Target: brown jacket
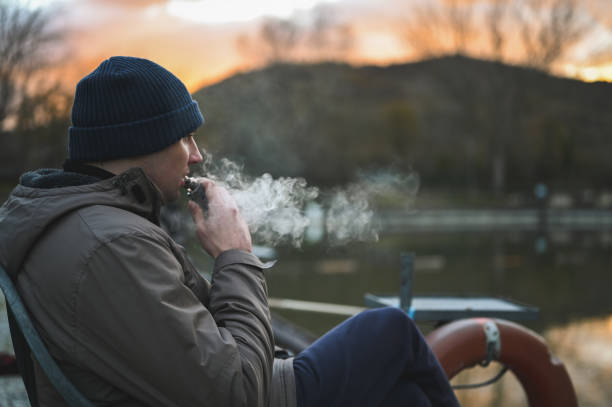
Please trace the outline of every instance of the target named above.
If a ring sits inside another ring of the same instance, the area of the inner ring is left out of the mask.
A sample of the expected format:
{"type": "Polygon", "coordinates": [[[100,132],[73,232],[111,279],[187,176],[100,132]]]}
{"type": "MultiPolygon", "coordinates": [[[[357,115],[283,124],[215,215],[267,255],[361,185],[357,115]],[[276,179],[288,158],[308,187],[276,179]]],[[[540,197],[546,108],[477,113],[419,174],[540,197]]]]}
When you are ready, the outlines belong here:
{"type": "MultiPolygon", "coordinates": [[[[206,281],[188,261],[181,248],[158,225],[160,202],[159,192],[140,169],[133,169],[111,179],[80,185],[82,181],[66,180],[66,174],[58,170],[43,170],[29,175],[14,191],[0,210],[0,262],[12,277],[50,352],[66,375],[86,397],[97,405],[136,406],[240,406],[275,407],[295,405],[295,385],[291,360],[274,362],[274,345],[263,265],[253,254],[236,250],[223,253],[216,259],[211,282],[206,281]]],[[[36,374],[36,389],[42,406],[65,405],[38,367],[36,374]]]]}

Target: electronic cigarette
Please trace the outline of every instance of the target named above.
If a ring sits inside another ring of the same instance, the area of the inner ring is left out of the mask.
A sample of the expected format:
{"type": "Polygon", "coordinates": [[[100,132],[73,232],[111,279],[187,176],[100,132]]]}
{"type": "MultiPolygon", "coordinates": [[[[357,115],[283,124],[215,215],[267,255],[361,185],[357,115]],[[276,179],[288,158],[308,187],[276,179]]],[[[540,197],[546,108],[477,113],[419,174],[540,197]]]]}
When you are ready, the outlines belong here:
{"type": "Polygon", "coordinates": [[[204,187],[193,178],[186,176],[184,180],[184,187],[186,190],[187,195],[189,199],[197,203],[201,208],[206,218],[208,211],[208,202],[205,191],[204,187]]]}

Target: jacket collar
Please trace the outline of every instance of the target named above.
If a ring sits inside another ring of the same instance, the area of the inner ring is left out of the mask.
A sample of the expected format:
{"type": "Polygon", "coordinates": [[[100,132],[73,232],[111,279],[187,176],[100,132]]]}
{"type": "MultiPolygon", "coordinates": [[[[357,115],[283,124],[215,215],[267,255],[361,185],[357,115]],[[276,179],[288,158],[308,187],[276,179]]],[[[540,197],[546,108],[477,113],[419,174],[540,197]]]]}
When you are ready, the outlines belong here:
{"type": "Polygon", "coordinates": [[[129,211],[145,218],[157,225],[160,225],[160,211],[162,203],[161,192],[140,168],[132,168],[119,175],[100,181],[94,177],[52,169],[45,169],[23,174],[20,184],[14,189],[8,199],[0,208],[0,263],[10,275],[15,276],[30,248],[52,223],[73,211],[92,205],[103,205],[116,207],[129,211]]]}
{"type": "Polygon", "coordinates": [[[42,169],[23,174],[20,179],[20,184],[14,192],[18,194],[24,194],[28,196],[49,195],[69,195],[75,193],[91,193],[116,189],[120,192],[120,196],[113,199],[109,202],[102,201],[96,203],[121,207],[136,213],[159,225],[159,214],[162,203],[161,192],[147,176],[141,168],[134,167],[120,174],[116,175],[103,170],[105,174],[95,173],[80,167],[68,166],[64,171],[56,169],[42,169]],[[82,187],[77,190],[65,189],[65,187],[82,187]]]}
{"type": "Polygon", "coordinates": [[[101,180],[111,178],[116,175],[102,168],[86,164],[80,161],[70,160],[72,159],[66,159],[63,165],[64,172],[68,172],[77,173],[90,176],[97,178],[101,180]]]}
{"type": "Polygon", "coordinates": [[[133,205],[130,210],[146,218],[157,225],[160,225],[160,215],[161,207],[163,202],[161,192],[153,182],[149,179],[141,168],[132,168],[124,172],[101,182],[108,182],[118,189],[123,197],[133,205]]]}

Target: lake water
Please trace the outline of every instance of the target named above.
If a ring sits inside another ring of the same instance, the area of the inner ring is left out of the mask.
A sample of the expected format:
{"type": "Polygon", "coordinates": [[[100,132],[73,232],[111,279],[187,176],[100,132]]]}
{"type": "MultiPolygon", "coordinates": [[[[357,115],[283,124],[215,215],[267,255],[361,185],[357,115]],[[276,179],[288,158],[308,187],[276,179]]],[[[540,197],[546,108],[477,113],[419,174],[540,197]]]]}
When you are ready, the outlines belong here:
{"type": "MultiPolygon", "coordinates": [[[[608,406],[612,396],[612,298],[609,291],[612,286],[612,227],[604,224],[587,228],[551,227],[544,229],[502,227],[453,229],[443,228],[397,229],[383,231],[378,242],[354,243],[331,248],[322,241],[303,244],[302,248],[278,247],[270,256],[278,259],[276,266],[267,272],[270,296],[279,299],[285,298],[320,302],[364,306],[364,293],[397,293],[399,289],[400,253],[406,251],[415,253],[413,284],[414,294],[500,296],[538,307],[540,311],[540,319],[524,324],[544,336],[554,354],[564,361],[576,388],[581,407],[608,406]]],[[[463,390],[457,392],[464,405],[516,406],[527,405],[518,381],[509,372],[498,384],[477,390],[463,390]]],[[[343,320],[344,316],[302,311],[275,310],[280,314],[319,335],[343,320]]],[[[25,405],[19,397],[19,382],[4,379],[4,386],[0,388],[1,405],[25,405]]],[[[454,383],[478,382],[492,376],[498,371],[494,368],[474,368],[455,379],[454,383]]],[[[187,245],[191,258],[204,269],[210,266],[210,260],[192,243],[187,245]]],[[[6,325],[0,324],[0,343],[4,349],[11,349],[6,325]]],[[[432,324],[421,324],[423,331],[432,330],[432,324]]]]}
{"type": "MultiPolygon", "coordinates": [[[[327,248],[322,245],[307,245],[300,250],[284,249],[278,251],[278,263],[268,275],[270,297],[364,306],[363,293],[399,293],[400,253],[406,251],[415,252],[413,290],[415,295],[437,294],[450,295],[500,296],[538,307],[540,311],[540,319],[523,324],[545,337],[552,352],[564,362],[574,383],[581,406],[609,406],[612,399],[612,297],[612,229],[605,226],[597,228],[551,228],[541,231],[512,228],[471,231],[453,230],[383,233],[378,243],[356,243],[343,247],[327,248]]],[[[527,406],[523,390],[510,372],[498,384],[475,390],[462,390],[457,392],[463,405],[527,406]]],[[[320,335],[345,317],[311,312],[276,310],[282,315],[320,335]]],[[[479,368],[470,369],[453,380],[455,384],[480,382],[491,378],[499,370],[497,365],[487,369],[479,368]]],[[[425,323],[420,325],[426,333],[433,328],[432,324],[425,323]]]]}

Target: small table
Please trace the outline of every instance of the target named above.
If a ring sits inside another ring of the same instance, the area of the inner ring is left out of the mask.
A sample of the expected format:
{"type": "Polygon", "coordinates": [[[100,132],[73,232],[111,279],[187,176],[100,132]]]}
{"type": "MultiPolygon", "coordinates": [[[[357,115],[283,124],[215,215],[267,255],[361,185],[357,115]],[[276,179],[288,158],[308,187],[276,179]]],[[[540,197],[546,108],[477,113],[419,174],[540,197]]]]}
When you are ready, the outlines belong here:
{"type": "Polygon", "coordinates": [[[478,296],[474,297],[450,296],[413,296],[408,307],[400,305],[401,301],[399,296],[368,294],[364,296],[366,306],[375,308],[389,306],[403,309],[408,315],[416,321],[450,321],[463,318],[482,317],[496,318],[517,321],[527,321],[539,319],[539,309],[534,307],[503,298],[478,296]]]}
{"type": "Polygon", "coordinates": [[[400,254],[401,263],[400,272],[401,279],[399,295],[381,295],[368,293],[364,295],[365,305],[369,307],[393,307],[400,308],[416,321],[436,321],[442,323],[464,318],[484,317],[495,318],[517,321],[527,321],[539,319],[539,309],[535,307],[504,298],[481,296],[413,296],[412,292],[413,284],[413,273],[414,253],[404,252],[400,254]]]}

